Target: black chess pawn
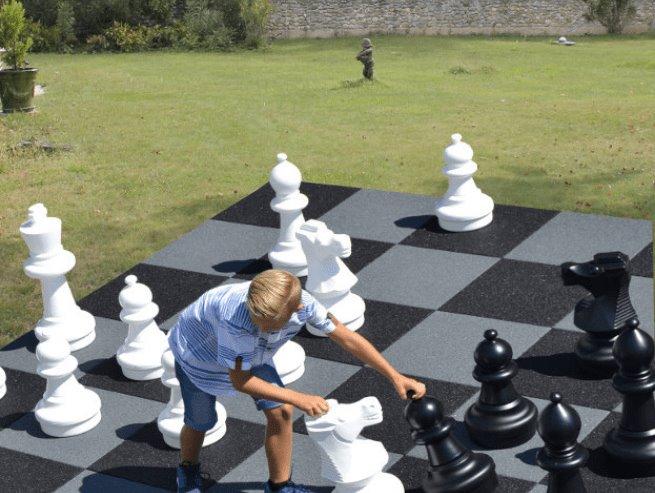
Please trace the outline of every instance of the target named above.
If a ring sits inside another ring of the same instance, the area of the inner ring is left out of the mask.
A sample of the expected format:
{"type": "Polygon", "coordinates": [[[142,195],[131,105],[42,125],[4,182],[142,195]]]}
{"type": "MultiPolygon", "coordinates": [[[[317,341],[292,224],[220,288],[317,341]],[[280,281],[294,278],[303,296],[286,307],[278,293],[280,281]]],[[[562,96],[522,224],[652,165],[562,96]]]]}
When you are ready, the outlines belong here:
{"type": "Polygon", "coordinates": [[[438,400],[430,396],[426,396],[421,399],[411,401],[405,406],[404,415],[412,429],[412,437],[416,444],[426,446],[430,466],[427,477],[423,480],[423,488],[426,493],[489,493],[494,491],[498,484],[494,462],[487,454],[473,453],[462,445],[450,432],[455,421],[451,418],[444,418],[443,407],[438,400]]]}
{"type": "Polygon", "coordinates": [[[581,263],[568,262],[561,265],[561,273],[564,285],[579,285],[587,289],[592,294],[577,302],[574,312],[574,325],[586,332],[579,339],[576,345],[575,352],[582,368],[591,373],[603,376],[610,376],[617,368],[612,352],[613,345],[627,319],[636,316],[629,294],[629,287],[631,276],[630,260],[626,254],[619,252],[596,253],[592,261],[581,263]]]}
{"type": "Polygon", "coordinates": [[[478,345],[474,353],[476,365],[473,372],[473,377],[482,384],[479,398],[466,412],[465,423],[471,438],[477,443],[487,448],[506,448],[515,446],[526,442],[535,434],[538,415],[535,405],[516,391],[512,381],[518,370],[516,363],[512,360],[513,353],[510,344],[505,340],[498,338],[496,330],[487,330],[484,334],[485,340],[478,345]]]}
{"type": "Polygon", "coordinates": [[[574,408],[562,402],[562,397],[558,392],[550,395],[551,402],[541,413],[538,423],[538,432],[546,445],[537,452],[537,462],[539,466],[549,472],[548,493],[586,493],[586,489],[579,470],[586,465],[589,457],[589,451],[577,443],[581,427],[580,417],[574,408]]]}
{"type": "Polygon", "coordinates": [[[619,370],[613,377],[613,387],[623,395],[623,407],[621,420],[618,426],[606,435],[604,447],[609,456],[617,462],[624,464],[635,470],[644,469],[652,469],[655,464],[655,401],[653,395],[655,388],[655,378],[651,369],[654,353],[653,339],[646,333],[639,329],[639,320],[631,317],[626,323],[626,327],[616,341],[614,347],[614,354],[619,366],[619,370]]]}

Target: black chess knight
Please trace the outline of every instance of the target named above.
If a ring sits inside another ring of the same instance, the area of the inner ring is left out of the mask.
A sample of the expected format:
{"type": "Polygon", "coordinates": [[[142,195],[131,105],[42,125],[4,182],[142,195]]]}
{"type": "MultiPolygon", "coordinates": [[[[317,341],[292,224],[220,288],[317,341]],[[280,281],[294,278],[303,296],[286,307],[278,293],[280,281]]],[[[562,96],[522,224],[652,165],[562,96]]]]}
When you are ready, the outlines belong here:
{"type": "Polygon", "coordinates": [[[631,276],[630,261],[628,256],[621,252],[606,252],[595,254],[593,260],[581,263],[567,262],[561,265],[561,274],[565,286],[579,285],[587,289],[591,294],[578,302],[575,307],[574,316],[574,325],[586,332],[579,339],[576,345],[575,352],[582,368],[592,373],[605,376],[613,373],[618,368],[612,353],[613,343],[619,335],[626,320],[636,316],[629,294],[629,287],[631,276]]]}

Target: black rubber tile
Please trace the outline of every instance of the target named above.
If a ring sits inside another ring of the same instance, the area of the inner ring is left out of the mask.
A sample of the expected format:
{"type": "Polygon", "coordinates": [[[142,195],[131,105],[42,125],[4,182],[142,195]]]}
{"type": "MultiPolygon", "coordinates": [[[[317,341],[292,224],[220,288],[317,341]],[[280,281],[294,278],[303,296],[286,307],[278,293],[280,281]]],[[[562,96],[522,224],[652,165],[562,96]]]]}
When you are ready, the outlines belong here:
{"type": "MultiPolygon", "coordinates": [[[[426,309],[406,306],[371,300],[365,300],[366,305],[365,320],[364,324],[357,332],[370,341],[379,352],[383,351],[418,324],[434,311],[426,309]]],[[[303,329],[294,339],[304,348],[307,355],[328,360],[363,366],[363,363],[328,338],[315,336],[303,329]]]]}
{"type": "MultiPolygon", "coordinates": [[[[350,257],[342,259],[353,273],[357,273],[394,246],[394,244],[390,243],[364,239],[351,238],[352,250],[350,257]]],[[[357,292],[357,285],[354,285],[353,291],[357,292]]]]}
{"type": "Polygon", "coordinates": [[[7,492],[51,492],[62,486],[82,472],[81,468],[12,450],[0,447],[0,491],[7,492]]]}
{"type": "MultiPolygon", "coordinates": [[[[394,387],[386,378],[370,367],[364,367],[356,373],[326,397],[335,399],[340,402],[351,403],[372,395],[378,398],[382,406],[384,419],[382,423],[363,429],[362,436],[382,442],[388,451],[399,454],[405,454],[411,450],[414,445],[411,438],[411,429],[404,418],[403,411],[408,401],[401,399],[396,392],[394,387]]],[[[473,395],[477,392],[478,388],[459,384],[417,377],[416,379],[426,384],[428,394],[435,396],[443,403],[445,414],[450,415],[473,395]]],[[[294,431],[307,434],[303,417],[294,422],[294,431]]]]}
{"type": "Polygon", "coordinates": [[[159,312],[155,320],[159,324],[168,319],[193,302],[206,291],[223,283],[228,278],[224,276],[206,274],[147,264],[138,264],[84,298],[79,303],[81,308],[88,311],[94,315],[116,320],[120,320],[119,314],[121,310],[118,300],[119,293],[125,286],[125,277],[132,274],[136,275],[139,282],[148,286],[153,294],[153,300],[159,307],[159,312]]]}
{"type": "Polygon", "coordinates": [[[586,468],[581,471],[587,490],[591,492],[611,491],[640,492],[646,493],[655,491],[655,477],[652,467],[640,470],[635,469],[618,464],[607,455],[602,447],[606,434],[619,425],[621,414],[612,412],[586,438],[581,444],[590,450],[590,457],[586,468]]]}
{"type": "MultiPolygon", "coordinates": [[[[174,491],[176,483],[176,470],[180,457],[180,450],[169,448],[165,443],[155,420],[144,426],[131,436],[126,436],[124,442],[90,466],[90,470],[174,491]]],[[[201,471],[209,473],[211,478],[204,486],[211,487],[230,471],[263,446],[265,427],[260,425],[228,417],[226,424],[227,433],[217,442],[201,450],[201,471]]]]}
{"type": "Polygon", "coordinates": [[[438,309],[442,311],[518,322],[544,326],[552,326],[573,310],[576,302],[588,293],[580,286],[563,286],[561,279],[559,266],[542,264],[506,259],[501,259],[465,288],[438,309]]]}
{"type": "MultiPolygon", "coordinates": [[[[6,375],[6,382],[7,392],[0,400],[0,429],[6,428],[12,423],[31,411],[42,397],[46,387],[46,381],[38,375],[8,368],[3,368],[6,375]]],[[[2,474],[0,474],[0,485],[2,480],[2,474]]]]}
{"type": "Polygon", "coordinates": [[[501,257],[505,255],[558,213],[556,211],[535,209],[496,204],[493,220],[488,226],[478,230],[469,232],[450,232],[442,229],[439,225],[436,216],[431,217],[427,223],[404,240],[402,244],[418,247],[437,249],[456,252],[501,257]]]}
{"type": "Polygon", "coordinates": [[[115,356],[100,363],[95,362],[87,368],[83,370],[87,373],[78,381],[83,385],[134,396],[161,402],[168,402],[170,394],[170,390],[164,386],[159,378],[145,381],[136,381],[128,379],[124,376],[115,356]]]}
{"type": "Polygon", "coordinates": [[[251,280],[258,274],[264,271],[273,268],[271,264],[268,260],[267,255],[265,255],[260,258],[250,263],[245,267],[235,274],[233,277],[239,279],[247,280],[251,280]]]}
{"type": "Polygon", "coordinates": [[[548,400],[551,393],[555,391],[560,392],[569,403],[598,409],[613,410],[621,400],[621,396],[612,388],[611,379],[602,379],[587,375],[579,369],[574,351],[575,344],[581,333],[572,331],[556,329],[552,329],[520,357],[516,361],[520,369],[513,381],[518,392],[526,396],[548,400]]]}
{"type": "MultiPolygon", "coordinates": [[[[254,192],[212,218],[216,220],[276,228],[279,227],[279,215],[270,209],[270,203],[275,195],[270,185],[267,183],[254,192]]],[[[309,205],[303,210],[304,218],[309,219],[316,219],[358,191],[360,189],[333,185],[327,185],[308,182],[302,182],[300,191],[309,197],[309,205]]]]}
{"type": "Polygon", "coordinates": [[[647,277],[653,277],[653,243],[650,243],[638,254],[631,260],[632,274],[636,276],[647,277]]]}

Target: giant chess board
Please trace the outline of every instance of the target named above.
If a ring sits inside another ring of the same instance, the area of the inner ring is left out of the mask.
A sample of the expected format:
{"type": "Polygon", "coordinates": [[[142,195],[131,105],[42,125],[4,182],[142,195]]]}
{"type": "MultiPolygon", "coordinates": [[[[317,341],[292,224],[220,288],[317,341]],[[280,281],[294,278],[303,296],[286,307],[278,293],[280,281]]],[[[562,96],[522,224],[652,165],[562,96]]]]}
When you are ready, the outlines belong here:
{"type": "MultiPolygon", "coordinates": [[[[442,401],[446,412],[458,419],[455,434],[469,447],[478,449],[468,438],[461,420],[466,409],[475,399],[480,385],[472,378],[473,351],[487,328],[511,342],[520,370],[513,383],[542,410],[551,392],[557,390],[578,410],[582,420],[581,443],[591,450],[591,459],[582,474],[590,491],[655,492],[655,477],[630,479],[609,472],[601,446],[605,433],[616,424],[621,397],[607,379],[596,380],[580,375],[576,367],[572,348],[580,332],[571,324],[575,302],[587,293],[582,288],[562,286],[559,263],[591,260],[595,252],[620,250],[632,259],[631,297],[644,329],[653,335],[652,222],[640,220],[496,204],[493,223],[479,231],[453,234],[440,229],[433,214],[434,197],[307,183],[300,188],[310,199],[304,218],[320,219],[337,233],[351,234],[353,254],[345,262],[360,278],[353,291],[366,300],[366,323],[360,331],[401,371],[426,383],[428,392],[442,401]]],[[[179,451],[166,447],[155,421],[167,401],[169,390],[158,380],[139,382],[125,379],[113,355],[126,337],[128,327],[119,320],[118,294],[128,273],[150,287],[160,310],[157,321],[165,331],[173,325],[179,312],[207,289],[226,283],[239,283],[270,267],[265,256],[278,237],[279,217],[268,207],[274,193],[267,184],[78,302],[97,318],[97,339],[89,346],[73,353],[80,363],[77,375],[82,383],[97,392],[102,401],[102,421],[86,434],[68,438],[51,438],[42,433],[32,411],[45,390],[45,380],[36,374],[35,337],[31,331],[0,350],[0,365],[7,373],[7,395],[0,400],[0,491],[113,491],[146,492],[174,490],[179,451]]],[[[400,478],[408,491],[418,490],[428,467],[424,448],[414,446],[403,413],[404,404],[383,377],[354,359],[328,339],[316,338],[303,331],[295,339],[307,352],[306,373],[292,387],[349,403],[375,394],[383,405],[384,423],[365,429],[364,436],[382,441],[391,455],[388,470],[400,478]]],[[[265,420],[249,396],[222,400],[228,412],[226,436],[201,452],[202,468],[211,474],[212,492],[259,491],[268,474],[263,443],[265,420]]],[[[546,473],[535,464],[535,453],[542,443],[537,434],[531,441],[513,449],[485,451],[494,458],[500,479],[499,492],[546,492],[546,473]]],[[[326,492],[332,489],[320,475],[319,453],[307,435],[301,415],[295,411],[293,480],[326,492]]]]}

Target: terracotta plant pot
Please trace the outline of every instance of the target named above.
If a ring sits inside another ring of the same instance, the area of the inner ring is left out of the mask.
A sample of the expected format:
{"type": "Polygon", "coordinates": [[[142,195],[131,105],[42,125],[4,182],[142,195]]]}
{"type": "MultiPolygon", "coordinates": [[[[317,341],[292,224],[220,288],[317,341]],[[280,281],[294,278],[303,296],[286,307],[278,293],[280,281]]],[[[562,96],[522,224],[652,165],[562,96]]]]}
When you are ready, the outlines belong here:
{"type": "Polygon", "coordinates": [[[36,76],[39,69],[33,68],[16,70],[10,69],[0,70],[0,98],[4,113],[21,112],[28,112],[34,110],[33,100],[36,76]]]}

